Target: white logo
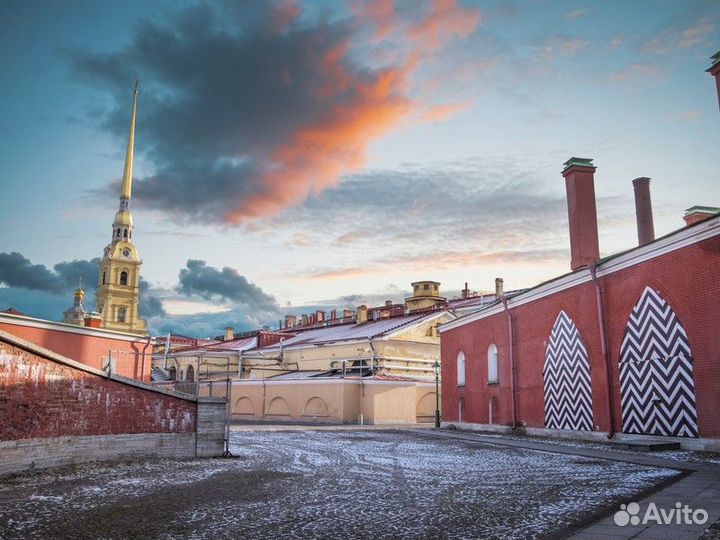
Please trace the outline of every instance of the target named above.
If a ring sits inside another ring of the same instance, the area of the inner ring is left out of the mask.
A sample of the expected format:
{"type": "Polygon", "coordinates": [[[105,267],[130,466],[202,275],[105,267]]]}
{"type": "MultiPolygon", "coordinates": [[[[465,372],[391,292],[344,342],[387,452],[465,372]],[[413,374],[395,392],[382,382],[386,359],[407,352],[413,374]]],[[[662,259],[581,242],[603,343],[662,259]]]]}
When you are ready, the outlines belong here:
{"type": "Polygon", "coordinates": [[[640,505],[634,501],[629,503],[620,505],[620,510],[614,514],[614,521],[616,525],[621,526],[645,524],[652,523],[660,525],[665,525],[674,524],[679,525],[684,524],[688,525],[697,524],[702,525],[708,521],[708,513],[703,509],[698,509],[694,510],[688,506],[678,502],[669,510],[662,508],[658,508],[654,502],[649,503],[642,517],[640,517],[640,505]]]}

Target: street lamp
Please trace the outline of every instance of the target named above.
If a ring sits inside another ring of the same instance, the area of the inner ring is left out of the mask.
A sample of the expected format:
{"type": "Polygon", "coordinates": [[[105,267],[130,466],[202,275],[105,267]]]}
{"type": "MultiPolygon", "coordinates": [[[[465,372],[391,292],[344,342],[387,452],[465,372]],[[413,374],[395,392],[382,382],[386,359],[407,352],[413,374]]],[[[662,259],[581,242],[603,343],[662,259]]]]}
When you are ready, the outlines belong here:
{"type": "Polygon", "coordinates": [[[439,393],[439,383],[440,365],[437,359],[436,359],[433,367],[435,375],[436,397],[435,422],[435,428],[441,428],[440,419],[439,393]]]}

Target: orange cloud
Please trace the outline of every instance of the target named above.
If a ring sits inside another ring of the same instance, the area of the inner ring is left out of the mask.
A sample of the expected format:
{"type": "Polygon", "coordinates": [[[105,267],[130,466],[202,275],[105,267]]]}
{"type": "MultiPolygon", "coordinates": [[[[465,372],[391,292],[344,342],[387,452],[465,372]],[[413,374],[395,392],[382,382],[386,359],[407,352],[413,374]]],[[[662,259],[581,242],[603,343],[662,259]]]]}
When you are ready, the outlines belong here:
{"type": "Polygon", "coordinates": [[[374,261],[362,266],[346,268],[324,270],[310,275],[303,275],[301,279],[328,280],[341,280],[376,275],[380,272],[387,273],[388,267],[408,269],[417,271],[454,269],[464,266],[497,265],[518,266],[535,266],[539,263],[560,263],[569,259],[567,251],[559,249],[550,249],[546,250],[506,251],[483,253],[479,251],[471,252],[448,251],[405,257],[399,257],[378,261],[374,261]]]}
{"type": "Polygon", "coordinates": [[[374,37],[378,40],[384,39],[397,30],[397,24],[395,6],[395,0],[376,0],[372,1],[362,0],[356,0],[351,5],[354,12],[360,19],[369,23],[375,27],[375,33],[374,37]]]}
{"type": "Polygon", "coordinates": [[[226,213],[225,221],[233,223],[276,213],[336,185],[341,175],[356,171],[366,165],[367,149],[372,142],[388,133],[413,114],[419,114],[424,121],[441,122],[472,106],[472,100],[426,107],[418,100],[410,97],[410,79],[426,52],[439,50],[452,36],[466,37],[476,29],[480,19],[479,10],[459,7],[456,0],[432,0],[428,13],[418,22],[409,24],[399,20],[393,0],[356,3],[353,8],[362,22],[372,24],[375,29],[374,40],[380,40],[405,27],[410,46],[404,59],[389,67],[368,74],[348,68],[351,43],[349,38],[331,49],[320,60],[322,84],[317,90],[317,98],[328,103],[328,109],[318,119],[300,127],[288,136],[269,156],[270,167],[259,179],[257,192],[244,198],[239,207],[226,213]]]}
{"type": "Polygon", "coordinates": [[[474,99],[469,99],[462,102],[437,105],[428,107],[422,114],[421,120],[435,123],[444,122],[462,112],[466,111],[474,105],[474,99]]]}
{"type": "Polygon", "coordinates": [[[339,55],[334,60],[328,59],[327,69],[335,75],[331,80],[338,86],[327,91],[332,95],[352,84],[354,92],[352,102],[332,107],[322,119],[298,130],[269,157],[274,167],[260,179],[262,190],[244,201],[242,208],[227,214],[227,220],[235,224],[245,219],[276,213],[283,208],[300,202],[310,194],[318,194],[324,190],[337,184],[341,174],[357,170],[365,165],[367,146],[375,139],[387,133],[401,121],[414,107],[412,100],[404,95],[409,69],[402,67],[383,70],[370,84],[351,80],[350,75],[339,66],[342,59],[339,55]]]}
{"type": "Polygon", "coordinates": [[[480,21],[480,12],[475,8],[463,8],[458,5],[457,0],[432,0],[429,12],[420,22],[410,27],[408,31],[408,37],[422,47],[432,50],[438,49],[454,36],[466,38],[477,28],[480,21]]]}

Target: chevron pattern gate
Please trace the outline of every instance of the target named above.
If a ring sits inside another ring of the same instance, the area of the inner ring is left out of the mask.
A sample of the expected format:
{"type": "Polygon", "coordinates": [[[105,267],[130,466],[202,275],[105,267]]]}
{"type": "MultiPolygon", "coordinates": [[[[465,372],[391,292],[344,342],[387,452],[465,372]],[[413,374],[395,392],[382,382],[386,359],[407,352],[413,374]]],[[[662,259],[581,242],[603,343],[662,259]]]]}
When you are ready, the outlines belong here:
{"type": "Polygon", "coordinates": [[[686,332],[669,304],[652,288],[646,287],[630,315],[620,351],[620,384],[623,432],[630,433],[675,436],[698,437],[698,432],[693,367],[690,347],[686,332]]]}
{"type": "Polygon", "coordinates": [[[590,366],[587,352],[576,326],[572,320],[565,312],[561,310],[554,324],[546,351],[543,373],[545,409],[545,427],[554,429],[593,430],[593,423],[590,366]]]}

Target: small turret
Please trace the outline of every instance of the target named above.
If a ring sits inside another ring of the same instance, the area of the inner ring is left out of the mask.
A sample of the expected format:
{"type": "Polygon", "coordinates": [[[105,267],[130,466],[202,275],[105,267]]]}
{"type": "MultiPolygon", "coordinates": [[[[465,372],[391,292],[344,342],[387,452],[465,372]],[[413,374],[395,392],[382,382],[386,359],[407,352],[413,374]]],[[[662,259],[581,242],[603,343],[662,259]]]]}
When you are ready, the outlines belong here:
{"type": "Polygon", "coordinates": [[[84,306],[84,298],[85,294],[82,288],[82,280],[80,280],[78,287],[74,294],[74,301],[73,306],[64,312],[64,323],[73,324],[81,326],[85,326],[85,318],[86,314],[84,306]]]}

